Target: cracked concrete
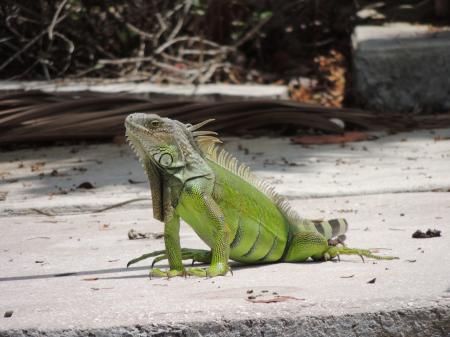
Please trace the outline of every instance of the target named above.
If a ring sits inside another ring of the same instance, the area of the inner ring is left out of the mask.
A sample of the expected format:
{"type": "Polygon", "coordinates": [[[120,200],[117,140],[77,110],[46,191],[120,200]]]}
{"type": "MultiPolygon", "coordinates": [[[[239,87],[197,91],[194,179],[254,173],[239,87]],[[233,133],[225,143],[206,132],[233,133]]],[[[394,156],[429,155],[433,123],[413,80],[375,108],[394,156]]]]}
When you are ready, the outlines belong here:
{"type": "MultiPolygon", "coordinates": [[[[333,145],[304,147],[290,144],[288,139],[226,139],[226,147],[276,186],[277,190],[288,197],[300,214],[312,218],[346,217],[350,224],[347,243],[353,247],[376,248],[379,253],[400,256],[396,261],[362,261],[357,257],[342,257],[340,262],[243,266],[233,265],[234,275],[210,279],[147,279],[148,261],[126,270],[126,261],[145,252],[164,247],[161,239],[128,240],[127,232],[132,228],[142,232],[162,232],[162,224],[152,219],[148,188],[143,172],[126,145],[90,145],[14,151],[0,154],[1,187],[5,200],[0,201],[0,314],[13,310],[12,317],[0,317],[0,336],[238,336],[450,336],[450,235],[450,174],[450,130],[434,130],[380,137],[375,141],[348,144],[344,147],[333,145]],[[411,233],[418,229],[436,228],[442,230],[443,237],[429,239],[411,239],[411,233]],[[92,212],[136,197],[142,200],[96,213],[92,212]],[[276,303],[251,303],[249,296],[268,301],[283,295],[285,301],[276,303]],[[75,188],[84,182],[93,183],[94,189],[75,188]]],[[[181,238],[183,247],[206,247],[189,227],[182,225],[181,238]]]]}

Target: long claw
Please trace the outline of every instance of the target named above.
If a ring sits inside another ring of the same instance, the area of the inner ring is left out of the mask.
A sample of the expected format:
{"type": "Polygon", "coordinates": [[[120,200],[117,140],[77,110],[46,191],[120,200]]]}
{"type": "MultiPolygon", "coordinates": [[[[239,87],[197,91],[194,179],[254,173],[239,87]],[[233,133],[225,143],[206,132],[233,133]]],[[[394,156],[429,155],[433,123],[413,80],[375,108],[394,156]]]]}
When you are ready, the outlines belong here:
{"type": "Polygon", "coordinates": [[[325,254],[329,254],[331,257],[335,257],[339,255],[356,255],[360,256],[363,262],[365,262],[364,257],[380,260],[389,260],[398,259],[398,257],[390,256],[381,256],[373,254],[371,251],[364,249],[360,249],[344,247],[339,247],[331,246],[325,254]]]}
{"type": "Polygon", "coordinates": [[[152,260],[151,268],[153,268],[156,263],[160,261],[164,260],[168,258],[166,254],[163,255],[155,257],[153,261],[152,260]]]}
{"type": "Polygon", "coordinates": [[[158,251],[155,251],[151,253],[145,254],[137,258],[130,260],[127,264],[127,268],[131,265],[148,258],[153,257],[167,253],[164,251],[166,250],[162,250],[158,251]]]}

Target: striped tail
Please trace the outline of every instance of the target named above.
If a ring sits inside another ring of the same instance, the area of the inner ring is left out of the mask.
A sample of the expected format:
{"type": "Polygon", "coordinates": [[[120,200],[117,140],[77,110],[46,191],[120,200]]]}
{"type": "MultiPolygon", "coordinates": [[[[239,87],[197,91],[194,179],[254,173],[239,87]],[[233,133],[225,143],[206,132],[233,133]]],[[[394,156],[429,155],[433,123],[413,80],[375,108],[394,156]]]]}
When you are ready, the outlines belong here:
{"type": "Polygon", "coordinates": [[[345,233],[347,233],[346,232],[348,228],[348,224],[346,220],[342,218],[338,218],[340,219],[332,219],[328,220],[318,221],[313,220],[313,222],[318,232],[322,234],[328,240],[329,240],[345,233]]]}

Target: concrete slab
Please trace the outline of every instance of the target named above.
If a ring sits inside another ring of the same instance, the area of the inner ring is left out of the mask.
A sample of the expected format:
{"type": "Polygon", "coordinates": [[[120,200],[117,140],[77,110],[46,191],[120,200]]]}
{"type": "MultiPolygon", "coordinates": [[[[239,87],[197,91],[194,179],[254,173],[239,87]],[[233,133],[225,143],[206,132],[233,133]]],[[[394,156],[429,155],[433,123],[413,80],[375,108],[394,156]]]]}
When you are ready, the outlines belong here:
{"type": "MultiPolygon", "coordinates": [[[[234,268],[234,275],[212,279],[183,278],[149,280],[147,276],[148,263],[141,263],[141,267],[125,269],[126,261],[143,253],[164,247],[162,240],[128,240],[127,231],[131,228],[143,231],[161,232],[162,225],[151,218],[148,210],[112,210],[101,215],[85,214],[50,217],[39,215],[0,218],[1,239],[0,312],[15,311],[11,318],[1,318],[0,331],[1,336],[30,336],[44,333],[48,336],[72,335],[117,335],[138,336],[141,325],[154,332],[160,330],[173,333],[177,331],[210,331],[196,335],[213,335],[215,324],[229,327],[220,333],[225,336],[242,334],[252,323],[268,321],[261,330],[273,331],[272,335],[288,335],[319,336],[318,331],[330,333],[343,325],[350,325],[334,336],[379,336],[384,328],[391,332],[383,336],[423,336],[424,328],[435,332],[434,336],[447,336],[434,329],[450,329],[450,256],[447,251],[450,244],[450,193],[413,193],[314,199],[292,202],[295,208],[315,218],[345,214],[351,226],[347,241],[350,246],[380,248],[380,253],[399,255],[401,260],[363,263],[358,257],[342,257],[340,263],[277,264],[234,268]],[[417,240],[410,237],[417,228],[436,227],[444,232],[443,238],[417,240]],[[249,290],[254,295],[265,295],[260,299],[272,299],[277,295],[288,296],[286,302],[264,304],[248,302],[249,290]],[[422,327],[406,326],[402,315],[412,316],[422,327]],[[298,326],[294,335],[291,326],[302,322],[308,327],[298,326]],[[313,322],[317,325],[311,331],[306,330],[313,322]],[[375,284],[367,283],[376,278],[375,284]]],[[[181,239],[184,247],[204,247],[202,243],[190,229],[183,225],[181,239]]]]}
{"type": "Polygon", "coordinates": [[[353,53],[355,90],[359,100],[369,108],[384,111],[426,112],[447,111],[450,107],[450,27],[436,27],[405,24],[390,24],[383,26],[359,26],[355,28],[353,36],[353,53]]]}
{"type": "Polygon", "coordinates": [[[91,81],[84,81],[70,82],[65,80],[63,81],[0,81],[0,91],[25,90],[39,90],[47,92],[74,92],[87,91],[109,93],[125,93],[144,94],[154,98],[159,97],[185,99],[202,98],[211,100],[236,99],[237,97],[249,99],[254,98],[277,99],[284,99],[288,98],[288,90],[287,86],[279,85],[241,85],[219,84],[185,85],[162,85],[150,83],[140,83],[128,82],[122,83],[91,81]]]}
{"type": "MultiPolygon", "coordinates": [[[[5,152],[0,155],[1,190],[5,199],[0,202],[0,314],[13,310],[10,318],[0,317],[0,336],[223,336],[425,336],[448,336],[450,331],[450,235],[450,200],[448,171],[450,159],[450,130],[436,130],[381,137],[377,141],[349,144],[345,147],[331,145],[306,148],[289,144],[288,139],[226,139],[226,147],[272,181],[280,192],[289,196],[294,207],[299,213],[312,218],[346,217],[349,221],[348,246],[377,248],[381,254],[397,255],[401,259],[393,261],[362,261],[356,257],[342,257],[340,263],[278,264],[244,267],[234,265],[234,275],[211,279],[147,279],[148,261],[134,268],[124,269],[126,261],[143,253],[164,247],[161,239],[129,240],[126,233],[132,228],[144,232],[162,232],[162,225],[151,217],[150,201],[144,200],[97,213],[92,211],[137,197],[149,198],[149,191],[141,169],[126,146],[94,145],[5,152]],[[411,239],[412,231],[430,228],[442,229],[443,237],[430,239],[411,239]],[[257,295],[256,300],[273,300],[277,295],[286,301],[275,303],[252,303],[248,297],[257,295]],[[84,182],[92,182],[97,188],[69,190],[84,182]]],[[[181,238],[183,247],[206,247],[189,227],[182,225],[181,238]]]]}

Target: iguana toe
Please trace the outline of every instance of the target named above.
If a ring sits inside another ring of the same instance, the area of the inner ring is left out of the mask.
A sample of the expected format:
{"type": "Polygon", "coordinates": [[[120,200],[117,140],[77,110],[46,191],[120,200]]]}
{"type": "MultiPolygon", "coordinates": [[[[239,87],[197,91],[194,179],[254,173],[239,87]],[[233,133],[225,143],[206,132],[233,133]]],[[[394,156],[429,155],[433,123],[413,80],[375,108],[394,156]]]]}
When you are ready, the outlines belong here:
{"type": "Polygon", "coordinates": [[[186,271],[184,270],[178,270],[174,269],[166,270],[162,270],[158,268],[151,268],[149,272],[149,276],[150,278],[155,277],[165,277],[170,278],[178,276],[186,276],[186,271]]]}

